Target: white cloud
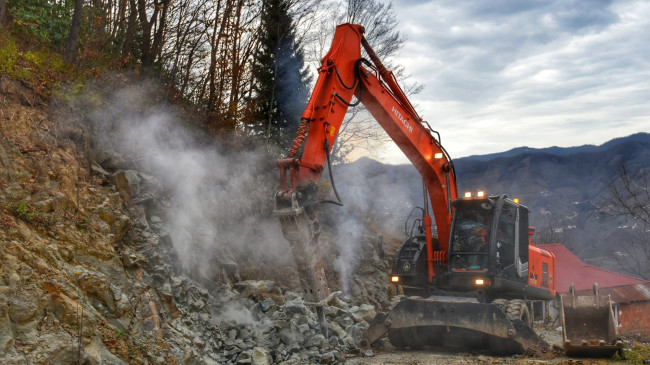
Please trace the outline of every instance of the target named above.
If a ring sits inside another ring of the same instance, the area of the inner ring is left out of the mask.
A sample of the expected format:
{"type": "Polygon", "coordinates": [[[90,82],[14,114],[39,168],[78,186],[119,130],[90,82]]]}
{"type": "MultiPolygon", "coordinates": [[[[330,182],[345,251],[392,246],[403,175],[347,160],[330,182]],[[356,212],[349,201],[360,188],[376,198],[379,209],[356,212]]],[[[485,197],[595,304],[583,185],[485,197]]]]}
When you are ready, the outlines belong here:
{"type": "MultiPolygon", "coordinates": [[[[532,147],[567,146],[602,143],[613,138],[650,130],[650,43],[647,36],[650,32],[650,2],[633,0],[597,1],[432,1],[393,0],[400,20],[398,28],[409,38],[397,60],[414,81],[425,84],[425,90],[412,98],[420,115],[442,134],[442,141],[453,157],[497,152],[524,145],[532,147]]],[[[389,163],[408,162],[394,146],[388,146],[385,159],[389,163]]]]}

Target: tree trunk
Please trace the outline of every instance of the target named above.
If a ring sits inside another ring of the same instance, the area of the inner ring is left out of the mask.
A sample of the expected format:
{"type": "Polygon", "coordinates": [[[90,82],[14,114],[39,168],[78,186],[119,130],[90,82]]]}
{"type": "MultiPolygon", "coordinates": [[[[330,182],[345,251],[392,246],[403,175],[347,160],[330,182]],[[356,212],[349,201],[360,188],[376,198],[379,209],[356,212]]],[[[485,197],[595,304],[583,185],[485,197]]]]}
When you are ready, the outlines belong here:
{"type": "Polygon", "coordinates": [[[227,123],[228,127],[234,126],[236,124],[239,104],[240,82],[240,76],[239,57],[241,49],[241,41],[240,24],[242,13],[243,1],[238,1],[235,16],[235,21],[232,40],[231,65],[231,87],[229,105],[227,117],[227,123]]]}
{"type": "Polygon", "coordinates": [[[137,14],[137,8],[135,0],[129,0],[129,12],[127,24],[125,34],[122,38],[120,47],[121,51],[122,58],[132,57],[134,55],[133,48],[135,34],[136,30],[137,14]]]}
{"type": "Polygon", "coordinates": [[[7,25],[6,3],[6,0],[0,0],[0,27],[3,27],[7,25]]]}
{"type": "Polygon", "coordinates": [[[151,38],[152,26],[157,20],[159,10],[160,8],[157,0],[153,3],[154,9],[151,20],[147,20],[147,5],[145,0],[138,0],[138,11],[140,23],[142,30],[142,57],[141,61],[144,70],[149,70],[154,62],[154,56],[152,50],[152,40],[151,38]]]}
{"type": "Polygon", "coordinates": [[[118,10],[116,14],[116,18],[113,22],[113,26],[111,32],[111,38],[115,38],[117,33],[118,29],[121,29],[123,32],[125,28],[124,26],[124,22],[126,9],[126,0],[119,0],[118,10]]]}
{"type": "Polygon", "coordinates": [[[158,20],[157,29],[154,31],[152,49],[151,51],[152,55],[152,62],[161,56],[164,41],[164,37],[163,36],[166,29],[167,16],[169,5],[169,0],[162,0],[160,7],[162,11],[158,20]]]}
{"type": "Polygon", "coordinates": [[[81,21],[83,6],[83,0],[75,0],[73,16],[69,36],[68,38],[64,55],[65,60],[69,63],[71,63],[75,60],[77,51],[77,41],[81,26],[81,21]]]}

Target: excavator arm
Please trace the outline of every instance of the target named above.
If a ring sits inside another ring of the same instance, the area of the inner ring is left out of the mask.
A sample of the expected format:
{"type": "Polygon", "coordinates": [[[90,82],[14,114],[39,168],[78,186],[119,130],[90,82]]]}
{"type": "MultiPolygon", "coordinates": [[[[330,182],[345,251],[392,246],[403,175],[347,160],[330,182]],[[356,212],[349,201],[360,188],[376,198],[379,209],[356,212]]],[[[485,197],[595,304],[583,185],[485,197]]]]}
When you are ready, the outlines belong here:
{"type": "Polygon", "coordinates": [[[397,83],[393,74],[385,68],[363,36],[364,29],[361,25],[344,24],[337,27],[330,50],[322,60],[318,78],[309,102],[302,116],[300,126],[286,158],[279,160],[277,164],[281,173],[281,187],[276,194],[276,215],[280,218],[284,234],[291,246],[298,269],[305,300],[318,308],[329,298],[330,292],[325,279],[322,260],[318,247],[319,227],[314,206],[319,203],[316,196],[316,185],[322,173],[349,107],[362,103],[422,175],[438,230],[439,247],[434,247],[432,240],[432,221],[427,205],[423,221],[426,235],[428,280],[432,280],[435,275],[434,265],[445,262],[452,217],[452,201],[457,198],[455,175],[451,159],[441,145],[439,137],[416,112],[403,91],[397,83]],[[362,58],[361,47],[365,49],[371,61],[362,58]],[[353,95],[358,102],[352,104],[353,95]]]}

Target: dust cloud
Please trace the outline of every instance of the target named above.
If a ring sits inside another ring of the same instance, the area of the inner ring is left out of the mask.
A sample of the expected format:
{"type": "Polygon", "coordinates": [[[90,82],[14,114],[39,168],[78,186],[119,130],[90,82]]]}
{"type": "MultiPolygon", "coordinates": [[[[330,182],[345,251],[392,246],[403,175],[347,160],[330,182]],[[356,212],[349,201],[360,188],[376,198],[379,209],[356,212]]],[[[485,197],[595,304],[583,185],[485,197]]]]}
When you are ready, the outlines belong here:
{"type": "MultiPolygon", "coordinates": [[[[388,234],[400,238],[404,237],[401,229],[405,219],[413,205],[413,200],[408,191],[396,183],[394,179],[384,169],[384,165],[374,161],[366,160],[350,164],[335,166],[333,173],[335,182],[345,206],[330,208],[335,210],[334,218],[336,230],[334,242],[338,252],[338,257],[334,260],[335,267],[340,276],[339,283],[344,294],[351,295],[355,292],[353,287],[355,283],[354,276],[361,262],[370,252],[364,244],[376,244],[378,234],[388,234]]],[[[327,175],[324,179],[330,179],[327,175]]]]}
{"type": "Polygon", "coordinates": [[[268,146],[224,146],[217,143],[188,123],[184,122],[180,113],[164,103],[158,102],[147,91],[155,88],[145,84],[121,88],[106,95],[107,101],[88,113],[88,120],[98,132],[94,139],[95,148],[120,157],[116,164],[120,169],[132,169],[154,176],[162,187],[162,195],[168,198],[166,225],[183,268],[212,278],[224,264],[232,264],[236,257],[245,256],[251,261],[259,260],[274,265],[288,265],[291,261],[288,244],[283,237],[277,220],[271,215],[273,194],[276,187],[277,173],[274,163],[275,156],[268,146]]]}
{"type": "MultiPolygon", "coordinates": [[[[149,93],[156,86],[144,83],[136,85],[120,85],[108,93],[106,85],[98,86],[105,101],[100,104],[85,102],[89,105],[86,117],[94,132],[93,149],[101,151],[100,155],[120,156],[115,160],[98,162],[103,165],[112,164],[114,169],[133,170],[153,176],[160,183],[167,205],[164,220],[173,244],[183,268],[213,279],[225,265],[238,265],[243,279],[275,279],[265,274],[268,269],[280,274],[274,278],[281,278],[293,270],[294,263],[289,245],[282,235],[280,224],[272,214],[274,193],[279,179],[275,159],[285,154],[260,142],[259,146],[237,145],[231,141],[252,141],[233,135],[228,145],[217,143],[184,119],[183,114],[163,102],[156,101],[156,96],[149,93]]],[[[402,219],[410,210],[411,200],[395,182],[379,179],[381,172],[372,167],[335,166],[334,175],[345,206],[324,208],[319,215],[334,235],[328,245],[336,250],[336,255],[328,254],[325,264],[339,273],[340,290],[349,295],[352,291],[352,280],[363,254],[363,243],[369,235],[387,228],[394,229],[402,224],[402,219]]],[[[330,180],[326,173],[322,181],[330,180]]]]}

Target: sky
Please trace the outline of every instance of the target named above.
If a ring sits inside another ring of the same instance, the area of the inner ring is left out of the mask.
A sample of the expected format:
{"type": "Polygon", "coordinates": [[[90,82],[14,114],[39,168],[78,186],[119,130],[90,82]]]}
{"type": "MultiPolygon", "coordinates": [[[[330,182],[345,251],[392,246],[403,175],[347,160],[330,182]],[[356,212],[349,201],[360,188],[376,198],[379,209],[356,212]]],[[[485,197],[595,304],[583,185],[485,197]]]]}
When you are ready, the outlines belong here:
{"type": "MultiPolygon", "coordinates": [[[[522,146],[539,148],[555,146],[566,147],[588,144],[599,145],[611,139],[639,132],[650,132],[650,1],[626,0],[601,1],[597,0],[510,0],[470,1],[448,0],[427,1],[417,0],[393,0],[394,9],[400,21],[396,26],[408,39],[395,62],[404,66],[407,76],[406,82],[417,82],[424,85],[424,90],[411,98],[420,116],[441,134],[442,143],[453,158],[499,152],[522,146]]],[[[394,164],[409,162],[395,146],[389,143],[378,156],[384,162],[394,164]]]]}

